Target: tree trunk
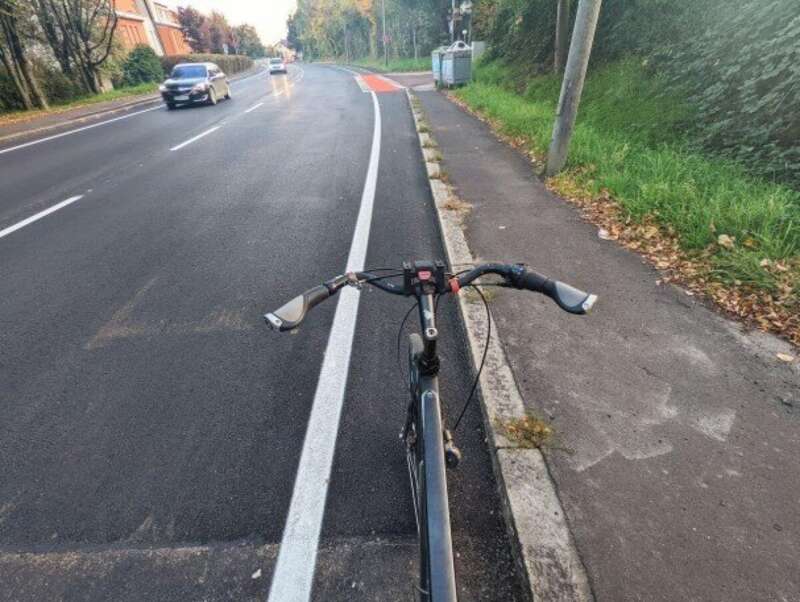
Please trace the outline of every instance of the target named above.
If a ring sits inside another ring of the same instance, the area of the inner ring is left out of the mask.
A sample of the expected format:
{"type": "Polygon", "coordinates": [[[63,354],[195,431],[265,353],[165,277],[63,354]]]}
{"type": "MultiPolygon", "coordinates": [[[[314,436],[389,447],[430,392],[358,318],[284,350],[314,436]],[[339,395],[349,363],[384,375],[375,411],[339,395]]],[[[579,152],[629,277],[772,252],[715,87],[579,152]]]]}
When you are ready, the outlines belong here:
{"type": "Polygon", "coordinates": [[[71,79],[73,77],[70,48],[68,42],[64,37],[59,35],[59,30],[54,21],[54,16],[52,11],[46,3],[46,0],[37,0],[36,5],[36,14],[43,31],[45,38],[61,68],[62,72],[71,79]]]}
{"type": "Polygon", "coordinates": [[[16,65],[11,59],[6,50],[0,45],[0,59],[12,80],[25,109],[30,110],[34,108],[26,85],[24,81],[17,70],[16,65]]]}
{"type": "MultiPolygon", "coordinates": [[[[23,87],[27,89],[29,98],[29,102],[44,109],[49,109],[47,101],[39,86],[37,81],[32,71],[30,63],[27,58],[23,45],[18,33],[16,23],[16,18],[11,15],[2,16],[3,31],[7,46],[11,63],[15,66],[16,74],[17,79],[24,83],[23,87]]],[[[18,89],[22,90],[17,83],[18,89]]]]}

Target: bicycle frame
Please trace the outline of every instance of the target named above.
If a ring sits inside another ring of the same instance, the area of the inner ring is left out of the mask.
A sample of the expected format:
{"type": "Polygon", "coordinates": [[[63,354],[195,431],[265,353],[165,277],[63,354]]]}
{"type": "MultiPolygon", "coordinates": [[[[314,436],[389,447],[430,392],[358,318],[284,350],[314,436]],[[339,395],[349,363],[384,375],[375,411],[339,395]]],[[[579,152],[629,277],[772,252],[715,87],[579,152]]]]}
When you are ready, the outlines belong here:
{"type": "MultiPolygon", "coordinates": [[[[449,432],[443,428],[438,380],[439,362],[437,350],[438,333],[435,318],[435,296],[454,293],[485,275],[494,274],[503,279],[498,285],[535,292],[548,296],[563,310],[571,314],[582,315],[588,313],[598,297],[529,270],[522,264],[486,263],[456,274],[448,273],[442,261],[403,262],[403,272],[380,275],[369,272],[346,273],[335,277],[304,292],[273,312],[265,314],[265,320],[271,328],[281,331],[293,330],[301,324],[309,310],[329,298],[345,286],[369,284],[388,293],[417,299],[422,333],[411,335],[409,345],[409,375],[411,399],[405,426],[401,435],[405,442],[420,543],[420,588],[423,602],[456,602],[456,592],[445,466],[456,467],[461,456],[449,432]],[[404,278],[402,284],[386,280],[400,277],[404,278]]],[[[480,368],[473,387],[473,394],[480,374],[480,368]]],[[[383,267],[377,272],[387,272],[383,267]]]]}
{"type": "Polygon", "coordinates": [[[419,295],[419,313],[422,332],[423,349],[415,358],[416,375],[410,375],[412,386],[412,408],[416,425],[416,441],[415,474],[411,474],[412,490],[416,496],[415,505],[418,521],[420,545],[420,587],[423,601],[456,601],[456,591],[445,465],[444,432],[442,423],[438,379],[439,361],[437,351],[438,332],[435,320],[435,303],[433,293],[419,295]]]}

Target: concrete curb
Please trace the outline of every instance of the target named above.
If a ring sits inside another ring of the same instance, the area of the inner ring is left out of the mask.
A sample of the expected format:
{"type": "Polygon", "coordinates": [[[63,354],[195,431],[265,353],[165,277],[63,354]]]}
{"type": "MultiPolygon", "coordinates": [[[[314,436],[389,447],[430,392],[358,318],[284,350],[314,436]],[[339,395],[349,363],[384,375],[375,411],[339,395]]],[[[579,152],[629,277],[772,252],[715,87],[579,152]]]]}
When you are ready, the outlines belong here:
{"type": "MultiPolygon", "coordinates": [[[[480,381],[482,412],[507,527],[516,561],[525,580],[526,592],[531,600],[583,602],[593,600],[588,578],[573,541],[554,483],[551,478],[543,455],[539,449],[526,447],[508,437],[504,425],[525,416],[524,404],[495,327],[492,321],[492,335],[480,381]]],[[[420,132],[423,115],[415,105],[413,94],[406,89],[419,140],[422,155],[426,162],[430,186],[450,266],[454,268],[475,263],[462,228],[463,204],[458,202],[450,186],[443,180],[436,153],[430,152],[437,147],[430,133],[420,132]]],[[[489,324],[483,304],[459,294],[458,303],[467,334],[476,371],[482,356],[489,324]]]]}
{"type": "MultiPolygon", "coordinates": [[[[160,94],[154,94],[144,97],[140,97],[125,103],[103,109],[100,109],[71,118],[67,118],[60,122],[37,128],[27,129],[0,137],[0,143],[2,143],[22,137],[34,135],[74,124],[79,124],[87,120],[104,115],[112,115],[118,112],[125,111],[137,106],[141,106],[158,103],[162,100],[160,94]]],[[[259,70],[254,69],[234,75],[229,79],[232,83],[258,74],[259,70]]]]}

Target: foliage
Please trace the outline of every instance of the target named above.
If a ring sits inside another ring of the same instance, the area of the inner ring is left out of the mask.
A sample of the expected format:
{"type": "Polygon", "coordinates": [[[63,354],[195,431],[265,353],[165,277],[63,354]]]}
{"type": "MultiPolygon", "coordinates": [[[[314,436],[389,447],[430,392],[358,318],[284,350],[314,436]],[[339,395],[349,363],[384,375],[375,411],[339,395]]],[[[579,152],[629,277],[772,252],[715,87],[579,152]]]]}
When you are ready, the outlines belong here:
{"type": "Polygon", "coordinates": [[[15,84],[11,76],[4,67],[0,67],[0,112],[5,112],[9,111],[20,110],[24,108],[17,92],[15,84]]]}
{"type": "Polygon", "coordinates": [[[410,58],[390,59],[388,66],[386,66],[383,60],[368,58],[361,59],[354,61],[354,64],[369,68],[378,71],[393,73],[400,72],[409,72],[431,70],[431,57],[425,56],[418,59],[410,58]]]}
{"type": "MultiPolygon", "coordinates": [[[[595,39],[591,69],[602,69],[605,63],[634,55],[646,60],[649,73],[669,76],[660,79],[665,89],[676,90],[691,103],[692,112],[680,126],[691,135],[686,141],[743,164],[749,171],[800,187],[800,71],[797,67],[797,41],[800,37],[800,19],[796,0],[744,0],[734,3],[722,0],[605,0],[595,39]]],[[[502,58],[511,71],[516,89],[524,91],[529,76],[549,71],[552,64],[555,26],[555,0],[479,0],[474,27],[477,35],[489,41],[489,59],[502,58]]],[[[572,1],[572,19],[578,2],[572,1]]]]}
{"type": "Polygon", "coordinates": [[[29,6],[19,0],[0,0],[0,63],[4,68],[7,78],[12,84],[19,101],[27,110],[35,106],[46,109],[48,104],[37,79],[33,71],[27,46],[33,29],[32,17],[29,6]]]}
{"type": "Polygon", "coordinates": [[[261,58],[267,56],[267,50],[261,41],[254,27],[250,25],[244,24],[233,28],[233,35],[235,54],[240,54],[248,56],[252,58],[261,58]]]}
{"type": "Polygon", "coordinates": [[[138,45],[129,53],[122,66],[123,73],[122,82],[124,86],[134,86],[148,82],[157,82],[163,80],[164,76],[164,71],[159,58],[149,45],[138,45]]]}
{"type": "Polygon", "coordinates": [[[51,64],[36,63],[35,67],[35,71],[42,84],[43,91],[51,105],[58,105],[69,102],[85,93],[79,85],[65,75],[56,67],[51,64]]]}
{"type": "Polygon", "coordinates": [[[114,44],[114,36],[118,22],[112,0],[37,0],[31,4],[35,7],[38,20],[45,37],[61,67],[63,72],[77,83],[87,92],[97,93],[100,89],[100,70],[102,66],[111,55],[114,44]]]}
{"type": "MultiPolygon", "coordinates": [[[[303,51],[307,57],[340,57],[350,61],[368,56],[375,58],[383,55],[384,49],[382,9],[382,3],[371,0],[298,0],[297,10],[287,21],[288,41],[292,48],[303,51]]],[[[443,14],[450,5],[450,1],[438,0],[390,0],[385,3],[386,17],[387,50],[390,58],[418,58],[426,55],[441,42],[445,35],[443,14]]]]}
{"type": "Polygon", "coordinates": [[[189,54],[187,55],[176,55],[161,57],[160,59],[164,72],[170,73],[175,65],[181,63],[204,62],[212,62],[218,65],[226,74],[231,75],[248,69],[253,66],[253,61],[250,57],[239,55],[209,54],[189,54]]]}
{"type": "MultiPolygon", "coordinates": [[[[777,286],[775,276],[763,268],[762,261],[785,261],[800,254],[800,192],[752,177],[738,163],[703,156],[685,145],[681,127],[689,108],[678,96],[663,93],[663,84],[647,75],[640,60],[596,68],[587,80],[581,113],[573,138],[567,174],[596,195],[608,191],[635,220],[654,218],[675,232],[684,248],[698,253],[714,244],[722,233],[738,242],[733,249],[719,249],[713,259],[720,279],[757,284],[764,288],[777,286]]],[[[478,68],[477,82],[457,92],[459,97],[497,123],[504,134],[527,140],[535,154],[542,157],[549,143],[559,88],[558,79],[551,75],[532,78],[521,95],[508,87],[519,88],[511,71],[496,62],[478,68]]]]}
{"type": "Polygon", "coordinates": [[[226,45],[235,54],[244,54],[253,58],[259,58],[266,55],[266,49],[260,39],[254,27],[248,24],[232,27],[222,13],[213,10],[208,16],[189,6],[178,8],[178,19],[184,36],[194,52],[222,54],[226,45]]]}
{"type": "Polygon", "coordinates": [[[206,17],[199,11],[190,6],[177,8],[178,19],[181,29],[183,35],[194,52],[209,52],[209,47],[205,27],[206,17]]]}
{"type": "Polygon", "coordinates": [[[700,142],[745,165],[755,173],[800,184],[800,69],[798,65],[797,41],[800,37],[800,17],[796,0],[777,0],[767,3],[760,0],[746,0],[733,7],[718,10],[702,32],[681,44],[672,46],[662,56],[656,57],[656,66],[670,75],[669,83],[686,91],[689,100],[696,109],[696,117],[691,124],[700,142]]]}

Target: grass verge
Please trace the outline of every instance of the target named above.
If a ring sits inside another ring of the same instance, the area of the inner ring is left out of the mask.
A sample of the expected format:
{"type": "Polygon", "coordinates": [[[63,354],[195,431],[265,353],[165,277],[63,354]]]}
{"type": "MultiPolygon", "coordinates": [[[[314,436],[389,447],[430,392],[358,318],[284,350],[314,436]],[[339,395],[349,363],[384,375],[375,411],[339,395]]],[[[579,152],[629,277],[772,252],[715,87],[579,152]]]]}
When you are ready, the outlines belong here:
{"type": "Polygon", "coordinates": [[[427,71],[431,70],[431,62],[429,57],[424,57],[417,59],[410,58],[402,59],[390,59],[388,66],[380,59],[365,58],[354,61],[353,64],[376,70],[382,72],[392,73],[393,72],[404,72],[427,71]]]}
{"type": "Polygon", "coordinates": [[[0,125],[22,122],[37,118],[43,115],[63,112],[72,109],[99,103],[154,93],[158,88],[159,83],[146,83],[140,85],[115,89],[110,91],[95,95],[79,97],[68,102],[52,105],[49,111],[42,110],[18,111],[0,113],[0,125]]]}
{"type": "MultiPolygon", "coordinates": [[[[549,186],[569,199],[578,200],[601,222],[614,227],[610,237],[623,239],[645,255],[664,254],[653,258],[657,267],[688,270],[696,287],[708,293],[728,311],[753,320],[764,329],[782,333],[800,345],[800,192],[750,176],[742,166],[710,156],[693,147],[682,126],[691,110],[682,99],[667,92],[658,78],[648,74],[644,64],[627,60],[593,72],[588,79],[565,173],[548,181],[549,186]]],[[[553,76],[527,78],[498,63],[479,66],[475,82],[453,94],[469,108],[489,120],[500,133],[540,162],[545,155],[551,135],[560,82],[553,76]]]]}

